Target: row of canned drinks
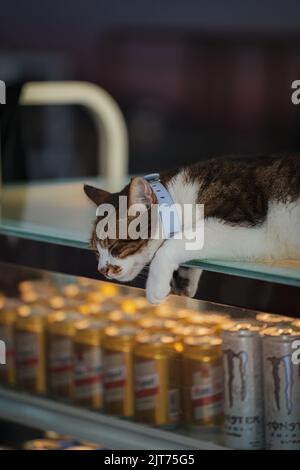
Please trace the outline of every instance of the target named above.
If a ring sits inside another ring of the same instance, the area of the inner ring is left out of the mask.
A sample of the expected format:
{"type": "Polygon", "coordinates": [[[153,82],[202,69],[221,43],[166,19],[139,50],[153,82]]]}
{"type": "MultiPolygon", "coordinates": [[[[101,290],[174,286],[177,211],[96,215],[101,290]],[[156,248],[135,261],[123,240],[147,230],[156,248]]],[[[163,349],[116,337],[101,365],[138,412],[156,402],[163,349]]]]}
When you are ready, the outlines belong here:
{"type": "Polygon", "coordinates": [[[40,306],[23,308],[5,308],[0,315],[0,336],[9,344],[6,367],[0,371],[2,381],[32,393],[47,393],[57,398],[71,400],[79,405],[158,426],[173,427],[182,422],[194,429],[223,426],[225,445],[234,448],[300,449],[300,367],[299,363],[300,335],[299,320],[259,313],[256,320],[232,320],[226,315],[197,313],[184,309],[161,309],[155,313],[133,314],[117,311],[96,319],[66,311],[48,312],[40,306]]]}

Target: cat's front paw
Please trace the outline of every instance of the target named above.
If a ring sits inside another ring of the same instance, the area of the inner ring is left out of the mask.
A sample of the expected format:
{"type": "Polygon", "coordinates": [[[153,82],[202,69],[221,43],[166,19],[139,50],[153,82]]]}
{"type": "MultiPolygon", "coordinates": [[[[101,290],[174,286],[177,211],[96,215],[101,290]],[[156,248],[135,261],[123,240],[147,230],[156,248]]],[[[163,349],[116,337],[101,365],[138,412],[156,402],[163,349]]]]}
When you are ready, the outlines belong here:
{"type": "Polygon", "coordinates": [[[173,276],[171,282],[171,293],[177,295],[190,297],[194,297],[197,291],[200,277],[201,275],[201,270],[193,268],[180,267],[178,270],[174,271],[173,276]]]}
{"type": "Polygon", "coordinates": [[[170,283],[172,278],[173,272],[178,266],[174,262],[174,260],[171,260],[164,255],[164,252],[161,248],[156,254],[151,264],[149,269],[149,273],[146,285],[146,295],[149,302],[153,304],[158,304],[164,301],[169,294],[171,289],[170,283]]]}
{"type": "Polygon", "coordinates": [[[163,302],[169,294],[171,289],[170,284],[170,279],[159,280],[157,276],[149,274],[146,285],[146,296],[148,301],[152,304],[159,304],[163,302]]]}

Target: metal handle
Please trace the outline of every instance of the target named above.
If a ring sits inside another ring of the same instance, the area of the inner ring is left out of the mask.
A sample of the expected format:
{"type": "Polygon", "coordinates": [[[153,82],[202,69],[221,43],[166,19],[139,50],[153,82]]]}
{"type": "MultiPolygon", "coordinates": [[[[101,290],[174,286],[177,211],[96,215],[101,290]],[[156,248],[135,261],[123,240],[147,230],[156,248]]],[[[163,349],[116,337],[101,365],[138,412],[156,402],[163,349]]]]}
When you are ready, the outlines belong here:
{"type": "Polygon", "coordinates": [[[125,180],[128,173],[128,135],[126,123],[123,115],[118,105],[112,97],[103,89],[97,85],[86,82],[66,81],[60,82],[29,82],[23,86],[20,97],[20,105],[44,105],[67,104],[75,104],[84,106],[88,108],[94,116],[98,132],[98,138],[101,135],[98,158],[98,172],[105,177],[108,189],[112,191],[120,190],[125,180]]]}

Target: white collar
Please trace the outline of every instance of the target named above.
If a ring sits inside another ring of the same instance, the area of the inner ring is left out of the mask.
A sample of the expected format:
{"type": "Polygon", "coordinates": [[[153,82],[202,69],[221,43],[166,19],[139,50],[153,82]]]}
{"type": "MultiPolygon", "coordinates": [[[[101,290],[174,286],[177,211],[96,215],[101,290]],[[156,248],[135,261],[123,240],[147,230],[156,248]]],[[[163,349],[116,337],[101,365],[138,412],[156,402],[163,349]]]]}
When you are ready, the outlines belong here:
{"type": "Polygon", "coordinates": [[[176,233],[181,232],[182,228],[182,224],[176,208],[176,206],[171,195],[167,189],[160,181],[160,176],[157,172],[153,174],[145,175],[144,177],[150,185],[157,198],[159,212],[163,229],[165,239],[173,237],[176,233]],[[174,209],[171,212],[174,217],[170,217],[170,208],[174,209]]]}

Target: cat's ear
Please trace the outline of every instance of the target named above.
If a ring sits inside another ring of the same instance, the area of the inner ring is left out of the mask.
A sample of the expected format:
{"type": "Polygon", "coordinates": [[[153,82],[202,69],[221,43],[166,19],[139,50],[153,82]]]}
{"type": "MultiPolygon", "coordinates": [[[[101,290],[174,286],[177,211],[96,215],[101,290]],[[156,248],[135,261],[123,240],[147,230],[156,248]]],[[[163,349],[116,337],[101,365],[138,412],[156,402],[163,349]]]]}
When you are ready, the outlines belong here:
{"type": "Polygon", "coordinates": [[[131,181],[129,189],[129,206],[136,204],[140,204],[145,205],[149,209],[153,201],[153,193],[150,184],[142,177],[134,177],[131,181]]]}
{"type": "Polygon", "coordinates": [[[106,191],[100,189],[89,185],[84,185],[84,191],[87,196],[92,202],[98,206],[104,202],[108,197],[110,193],[106,191]]]}

